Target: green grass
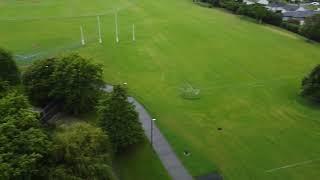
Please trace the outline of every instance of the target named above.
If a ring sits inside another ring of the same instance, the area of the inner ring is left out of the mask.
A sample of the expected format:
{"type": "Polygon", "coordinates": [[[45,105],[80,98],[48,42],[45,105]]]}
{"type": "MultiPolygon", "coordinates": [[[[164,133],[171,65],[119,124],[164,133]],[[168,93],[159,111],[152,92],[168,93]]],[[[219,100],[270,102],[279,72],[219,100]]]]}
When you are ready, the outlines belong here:
{"type": "MultiPolygon", "coordinates": [[[[79,26],[84,25],[86,37],[91,40],[85,47],[74,50],[102,64],[105,70],[105,80],[112,83],[128,82],[130,93],[139,99],[158,120],[157,123],[189,171],[195,176],[219,170],[227,180],[257,180],[288,180],[317,179],[320,175],[320,161],[266,173],[266,170],[297,163],[320,158],[320,135],[319,106],[305,104],[298,96],[301,80],[320,60],[320,45],[307,43],[303,38],[278,28],[254,23],[220,10],[199,7],[188,0],[164,0],[158,1],[136,0],[113,0],[73,1],[67,2],[50,0],[41,1],[40,5],[34,5],[30,2],[14,1],[7,1],[0,2],[0,7],[7,9],[0,12],[0,44],[21,55],[41,52],[45,55],[55,54],[64,48],[71,49],[73,43],[79,43],[79,26]],[[186,100],[180,97],[180,89],[186,82],[201,90],[201,98],[197,100],[186,100]],[[96,17],[75,18],[76,15],[105,13],[102,18],[104,45],[97,44],[96,17]],[[119,11],[120,44],[115,44],[114,17],[112,11],[117,7],[123,8],[119,11]],[[131,42],[131,28],[133,22],[136,26],[137,42],[131,42]],[[182,153],[186,148],[191,152],[191,156],[185,157],[182,153]],[[13,16],[16,20],[4,20],[13,16]],[[216,131],[221,126],[223,131],[216,131]],[[36,16],[40,19],[29,19],[36,16]],[[61,18],[46,18],[56,16],[61,18]]],[[[150,166],[142,161],[139,166],[150,166]]],[[[24,64],[29,63],[25,61],[19,63],[24,64]]]]}

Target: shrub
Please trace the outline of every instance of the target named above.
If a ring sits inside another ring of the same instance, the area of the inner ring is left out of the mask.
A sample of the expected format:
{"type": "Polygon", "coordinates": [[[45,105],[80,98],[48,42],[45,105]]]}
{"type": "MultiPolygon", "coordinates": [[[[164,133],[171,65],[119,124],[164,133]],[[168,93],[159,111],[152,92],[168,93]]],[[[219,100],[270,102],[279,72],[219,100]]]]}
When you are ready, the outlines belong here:
{"type": "Polygon", "coordinates": [[[305,97],[306,97],[314,101],[320,102],[320,65],[317,65],[311,72],[308,76],[303,79],[302,84],[302,90],[301,94],[305,97]]]}
{"type": "Polygon", "coordinates": [[[282,22],[281,27],[295,33],[299,33],[300,26],[299,25],[286,22],[282,22]]]}

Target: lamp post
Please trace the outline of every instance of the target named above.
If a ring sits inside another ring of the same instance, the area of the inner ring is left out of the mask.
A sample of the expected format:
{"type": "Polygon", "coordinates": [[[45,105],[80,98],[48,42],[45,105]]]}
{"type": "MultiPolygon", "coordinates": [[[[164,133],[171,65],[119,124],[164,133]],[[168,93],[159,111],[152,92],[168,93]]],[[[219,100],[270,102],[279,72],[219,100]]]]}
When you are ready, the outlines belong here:
{"type": "Polygon", "coordinates": [[[156,122],[156,119],[152,119],[151,122],[151,144],[153,148],[153,124],[155,120],[156,122]]]}

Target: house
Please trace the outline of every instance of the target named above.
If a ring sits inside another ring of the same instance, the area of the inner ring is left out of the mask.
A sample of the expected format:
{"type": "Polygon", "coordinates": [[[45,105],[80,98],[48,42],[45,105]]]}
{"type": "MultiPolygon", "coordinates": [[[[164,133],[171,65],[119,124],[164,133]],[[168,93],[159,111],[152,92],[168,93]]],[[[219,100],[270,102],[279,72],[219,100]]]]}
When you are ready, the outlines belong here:
{"type": "Polygon", "coordinates": [[[311,2],[310,5],[315,5],[316,6],[320,5],[320,3],[318,2],[311,2]]]}
{"type": "Polygon", "coordinates": [[[301,26],[302,25],[303,25],[306,18],[312,16],[316,14],[320,14],[320,11],[314,11],[308,10],[306,11],[294,11],[284,12],[283,15],[283,20],[286,21],[291,20],[289,19],[294,19],[299,21],[301,26]]]}
{"type": "Polygon", "coordinates": [[[285,12],[286,10],[285,11],[284,7],[286,4],[287,3],[276,2],[274,3],[269,4],[266,8],[271,11],[276,12],[285,12]]]}
{"type": "Polygon", "coordinates": [[[267,6],[268,9],[274,12],[282,12],[280,13],[295,11],[305,11],[307,10],[303,7],[299,5],[292,4],[288,4],[279,2],[275,3],[272,3],[267,6]]]}
{"type": "Polygon", "coordinates": [[[243,0],[244,3],[248,5],[255,4],[255,3],[264,5],[268,5],[269,4],[269,0],[243,0]]]}

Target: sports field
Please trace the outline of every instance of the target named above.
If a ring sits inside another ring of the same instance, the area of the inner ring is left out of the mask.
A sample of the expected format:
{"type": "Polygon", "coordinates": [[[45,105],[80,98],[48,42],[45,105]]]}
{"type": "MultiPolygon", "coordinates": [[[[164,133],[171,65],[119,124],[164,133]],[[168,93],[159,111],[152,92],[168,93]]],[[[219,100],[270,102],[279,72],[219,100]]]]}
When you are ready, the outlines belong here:
{"type": "MultiPolygon", "coordinates": [[[[48,56],[72,50],[103,64],[105,71],[105,80],[111,83],[128,83],[131,94],[141,101],[157,119],[157,123],[189,171],[195,176],[218,171],[228,180],[295,180],[316,179],[320,177],[320,107],[304,102],[298,95],[302,77],[320,62],[320,45],[308,43],[302,38],[282,30],[248,21],[220,10],[203,8],[193,4],[191,0],[163,0],[159,1],[141,0],[67,0],[28,0],[24,1],[2,0],[0,4],[0,45],[14,51],[20,64],[27,65],[33,57],[48,56]],[[200,90],[200,99],[188,100],[181,97],[181,89],[187,85],[200,90]],[[96,15],[101,14],[103,44],[98,44],[98,33],[96,15]],[[115,43],[115,14],[117,10],[120,43],[115,43]],[[80,26],[83,26],[86,43],[82,48],[80,44],[80,26]],[[132,42],[132,24],[135,24],[136,42],[132,42]],[[191,155],[187,157],[182,154],[184,150],[190,151],[191,155]]],[[[145,161],[138,166],[149,166],[145,161]]]]}

